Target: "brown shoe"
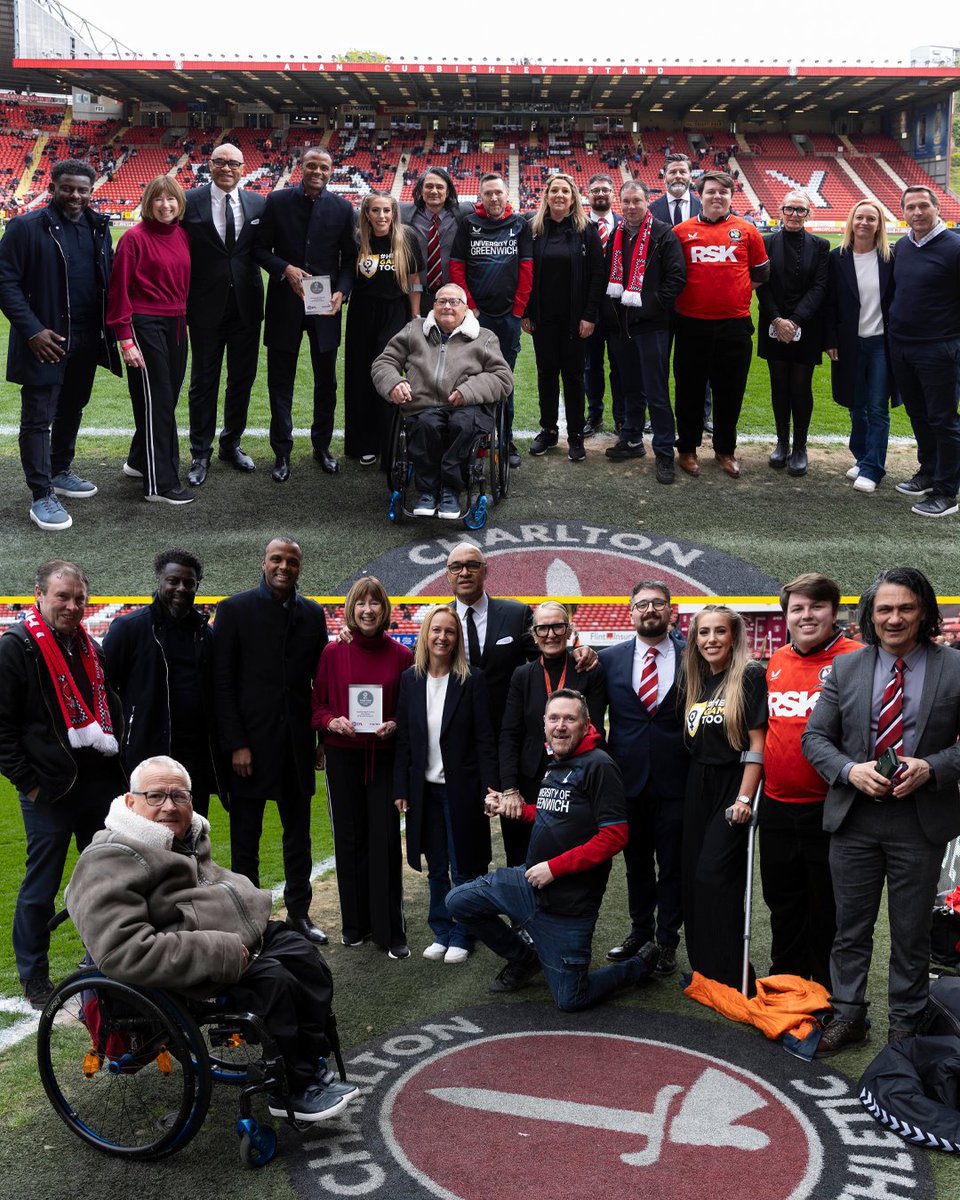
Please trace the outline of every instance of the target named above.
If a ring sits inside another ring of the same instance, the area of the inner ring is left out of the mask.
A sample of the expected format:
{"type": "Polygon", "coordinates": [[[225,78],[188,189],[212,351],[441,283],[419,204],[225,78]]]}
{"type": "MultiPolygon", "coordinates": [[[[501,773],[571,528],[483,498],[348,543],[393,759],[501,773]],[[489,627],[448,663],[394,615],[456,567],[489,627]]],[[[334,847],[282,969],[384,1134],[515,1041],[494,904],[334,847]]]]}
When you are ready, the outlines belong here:
{"type": "Polygon", "coordinates": [[[739,478],[741,472],[740,461],[733,455],[727,455],[716,453],[715,458],[725,473],[734,478],[739,478]]]}
{"type": "Polygon", "coordinates": [[[677,458],[677,463],[682,470],[694,477],[699,476],[701,472],[701,467],[696,452],[678,453],[677,458]]]}
{"type": "Polygon", "coordinates": [[[860,1017],[852,1021],[835,1017],[823,1032],[814,1055],[818,1058],[831,1056],[846,1048],[861,1045],[868,1039],[865,1017],[860,1017]]]}

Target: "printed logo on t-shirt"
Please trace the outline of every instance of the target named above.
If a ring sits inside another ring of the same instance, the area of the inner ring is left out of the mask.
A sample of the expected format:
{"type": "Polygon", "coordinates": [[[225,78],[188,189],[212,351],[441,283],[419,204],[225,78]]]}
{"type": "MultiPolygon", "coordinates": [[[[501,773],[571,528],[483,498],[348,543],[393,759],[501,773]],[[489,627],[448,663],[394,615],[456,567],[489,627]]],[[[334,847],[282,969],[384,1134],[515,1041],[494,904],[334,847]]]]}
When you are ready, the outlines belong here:
{"type": "Polygon", "coordinates": [[[821,686],[826,680],[831,672],[834,664],[831,662],[822,667],[818,675],[821,686]]]}
{"type": "Polygon", "coordinates": [[[373,254],[367,256],[361,256],[358,261],[358,271],[366,278],[372,278],[380,271],[394,271],[394,263],[391,253],[373,254]]]}
{"type": "Polygon", "coordinates": [[[551,784],[544,781],[541,786],[537,801],[537,809],[555,813],[569,813],[572,788],[569,784],[569,772],[557,785],[551,784]]]}
{"type": "Polygon", "coordinates": [[[725,697],[720,696],[692,705],[685,718],[688,737],[694,737],[701,725],[718,724],[724,724],[725,697]]]}
{"type": "Polygon", "coordinates": [[[729,239],[733,241],[739,241],[742,237],[742,233],[740,229],[736,228],[731,228],[728,232],[729,239]]]}

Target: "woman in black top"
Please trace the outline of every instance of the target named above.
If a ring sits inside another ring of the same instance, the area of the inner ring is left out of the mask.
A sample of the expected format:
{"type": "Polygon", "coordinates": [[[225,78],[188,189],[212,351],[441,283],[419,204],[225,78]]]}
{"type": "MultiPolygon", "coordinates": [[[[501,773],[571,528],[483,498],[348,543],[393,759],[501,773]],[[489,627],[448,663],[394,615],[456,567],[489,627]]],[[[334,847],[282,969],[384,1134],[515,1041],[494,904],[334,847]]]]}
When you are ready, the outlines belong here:
{"type": "MultiPolygon", "coordinates": [[[[695,616],[689,631],[683,663],[685,742],[692,759],[684,802],[682,886],[686,952],[692,969],[708,978],[737,989],[741,985],[747,852],[753,799],[763,769],[760,763],[741,764],[740,755],[746,750],[763,753],[766,721],[766,688],[764,670],[750,657],[742,615],[722,605],[707,605],[695,616]]],[[[748,981],[753,991],[753,970],[748,981]]]]}
{"type": "Polygon", "coordinates": [[[588,219],[574,181],[567,174],[553,174],[531,223],[534,267],[532,291],[522,323],[523,330],[533,335],[537,366],[541,430],[531,445],[530,454],[539,457],[558,442],[559,383],[562,379],[570,462],[584,461],[583,434],[585,402],[583,375],[584,341],[593,334],[606,281],[602,245],[596,227],[588,219]]]}
{"type": "Polygon", "coordinates": [[[803,226],[810,211],[810,199],[804,191],[790,191],[781,204],[782,229],[763,237],[770,262],[770,279],[758,289],[759,316],[758,355],[767,361],[771,384],[771,396],[778,442],[768,460],[770,468],[781,469],[786,465],[789,476],[800,476],[807,472],[807,435],[813,409],[812,377],[815,366],[821,363],[822,333],[821,312],[826,294],[830,245],[826,239],[806,233],[803,226]],[[793,424],[793,445],[791,451],[790,440],[791,417],[793,424]]]}
{"type": "Polygon", "coordinates": [[[412,229],[401,225],[398,202],[386,193],[371,191],[362,201],[357,225],[358,247],[356,278],[347,310],[345,357],[345,452],[365,466],[373,466],[388,441],[394,407],[377,394],[371,379],[371,365],[392,337],[419,313],[420,277],[423,262],[418,239],[412,229]]]}

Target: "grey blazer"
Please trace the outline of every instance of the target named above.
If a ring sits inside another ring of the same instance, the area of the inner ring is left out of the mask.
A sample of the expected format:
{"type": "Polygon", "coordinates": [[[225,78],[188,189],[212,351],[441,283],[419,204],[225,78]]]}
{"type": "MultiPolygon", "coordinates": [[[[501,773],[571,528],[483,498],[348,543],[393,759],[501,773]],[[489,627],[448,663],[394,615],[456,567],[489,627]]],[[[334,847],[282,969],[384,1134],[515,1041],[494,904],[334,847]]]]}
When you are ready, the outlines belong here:
{"type": "MultiPolygon", "coordinates": [[[[837,657],[802,737],[802,751],[810,763],[829,784],[822,825],[827,832],[836,832],[841,826],[858,792],[852,785],[840,782],[840,773],[847,762],[869,762],[874,748],[869,744],[872,686],[877,657],[876,647],[867,647],[863,652],[837,657]]],[[[918,719],[915,757],[927,760],[933,772],[930,780],[913,794],[923,834],[933,843],[945,843],[960,833],[960,744],[960,652],[930,642],[918,719]]]]}

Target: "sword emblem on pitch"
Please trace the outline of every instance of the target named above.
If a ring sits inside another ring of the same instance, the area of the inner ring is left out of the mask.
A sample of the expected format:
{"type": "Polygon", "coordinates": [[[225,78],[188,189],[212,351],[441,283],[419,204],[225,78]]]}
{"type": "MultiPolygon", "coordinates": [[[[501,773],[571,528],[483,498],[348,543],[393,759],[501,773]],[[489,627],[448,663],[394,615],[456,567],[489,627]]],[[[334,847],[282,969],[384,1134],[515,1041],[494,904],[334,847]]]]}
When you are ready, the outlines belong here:
{"type": "Polygon", "coordinates": [[[428,1095],[461,1107],[523,1118],[646,1137],[647,1145],[643,1151],[622,1153],[619,1158],[628,1165],[640,1166],[651,1165],[658,1161],[669,1122],[669,1141],[678,1144],[734,1148],[749,1151],[761,1150],[769,1144],[768,1136],[755,1128],[735,1124],[744,1116],[766,1106],[766,1101],[749,1086],[716,1069],[707,1068],[689,1088],[674,1083],[658,1089],[652,1111],[619,1108],[478,1088],[430,1088],[428,1095]],[[668,1122],[671,1101],[686,1092],[676,1116],[668,1122]]]}

